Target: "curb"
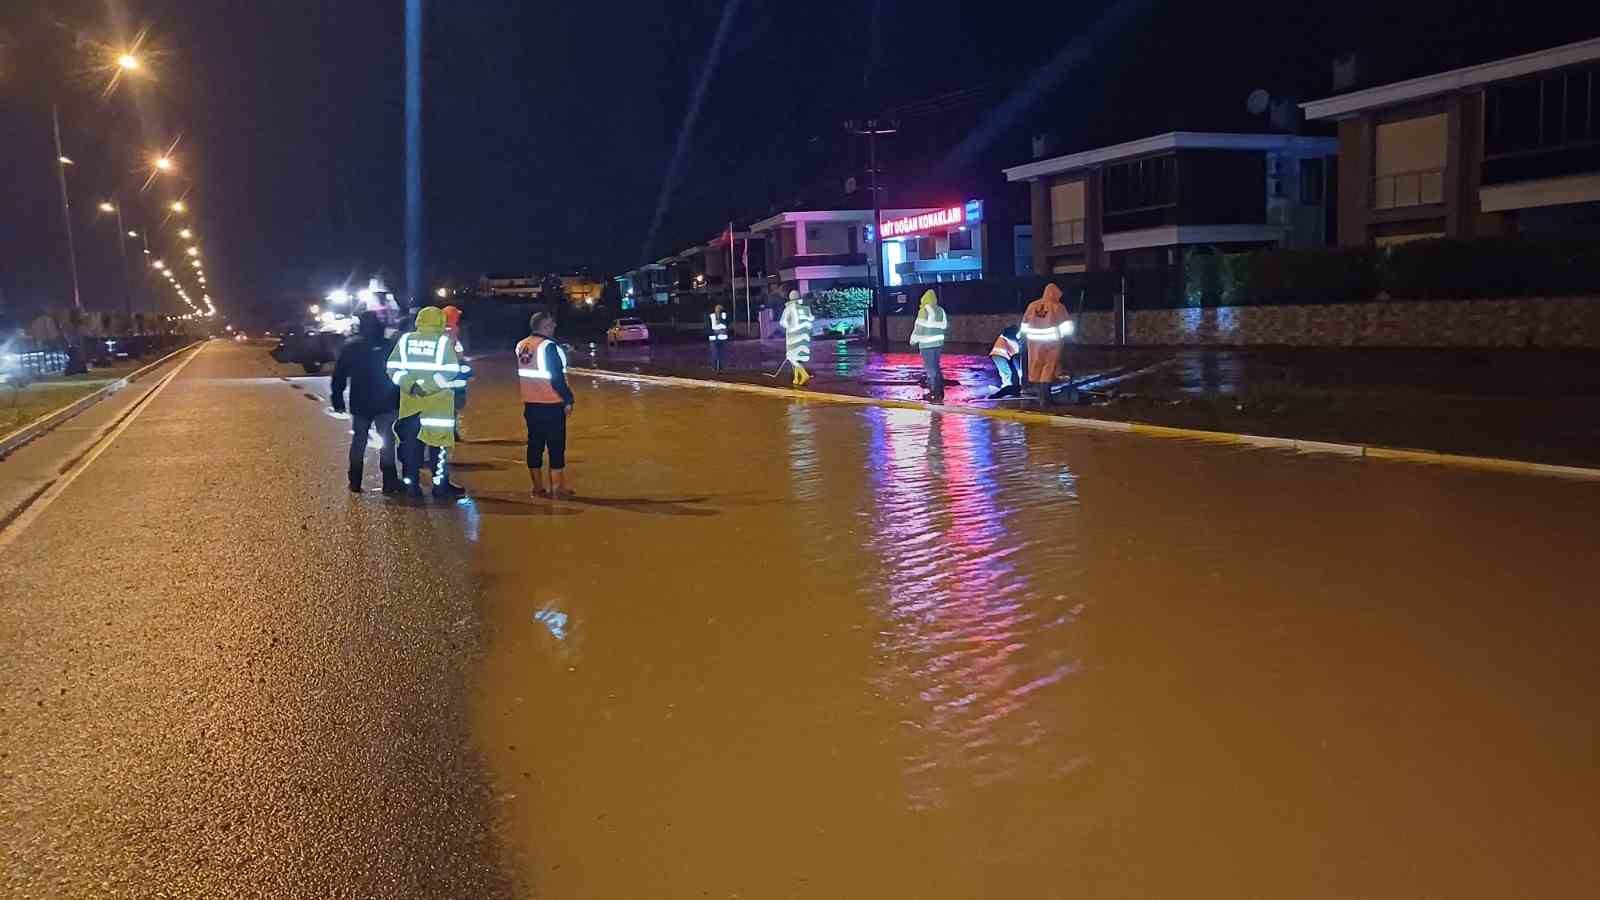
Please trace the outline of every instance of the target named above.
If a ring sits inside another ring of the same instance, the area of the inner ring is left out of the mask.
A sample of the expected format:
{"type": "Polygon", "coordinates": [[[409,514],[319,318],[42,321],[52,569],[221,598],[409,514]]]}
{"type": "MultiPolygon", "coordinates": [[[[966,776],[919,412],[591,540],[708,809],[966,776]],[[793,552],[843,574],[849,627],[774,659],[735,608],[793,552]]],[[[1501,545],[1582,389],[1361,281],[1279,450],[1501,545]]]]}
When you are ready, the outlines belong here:
{"type": "Polygon", "coordinates": [[[1324,454],[1515,473],[1592,480],[1600,480],[1600,468],[1548,464],[1503,458],[1452,454],[1426,450],[1404,449],[1204,430],[1005,409],[940,405],[918,402],[801,391],[782,387],[671,376],[649,375],[576,367],[570,368],[570,373],[606,380],[643,382],[685,387],[729,390],[804,401],[934,411],[1030,424],[1139,434],[1143,436],[1227,444],[1240,444],[1258,448],[1324,454]]]}
{"type": "Polygon", "coordinates": [[[0,438],[0,460],[4,460],[13,451],[70,420],[94,404],[117,392],[186,351],[204,345],[205,341],[197,341],[181,348],[75,401],[0,438]]]}

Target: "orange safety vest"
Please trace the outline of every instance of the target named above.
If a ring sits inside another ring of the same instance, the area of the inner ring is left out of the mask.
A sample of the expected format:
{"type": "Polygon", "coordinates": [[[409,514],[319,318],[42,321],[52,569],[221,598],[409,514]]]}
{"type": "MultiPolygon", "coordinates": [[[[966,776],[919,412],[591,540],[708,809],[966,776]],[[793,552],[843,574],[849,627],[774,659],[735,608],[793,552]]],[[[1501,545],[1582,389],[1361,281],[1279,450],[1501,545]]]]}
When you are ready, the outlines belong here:
{"type": "Polygon", "coordinates": [[[990,353],[990,357],[999,357],[1009,360],[1013,359],[1021,350],[1019,343],[1002,333],[997,338],[990,353]]]}
{"type": "Polygon", "coordinates": [[[518,363],[518,379],[521,397],[524,403],[561,405],[565,402],[553,386],[550,359],[551,353],[559,356],[564,370],[566,361],[565,354],[559,344],[540,335],[533,335],[520,341],[515,350],[518,363]]]}

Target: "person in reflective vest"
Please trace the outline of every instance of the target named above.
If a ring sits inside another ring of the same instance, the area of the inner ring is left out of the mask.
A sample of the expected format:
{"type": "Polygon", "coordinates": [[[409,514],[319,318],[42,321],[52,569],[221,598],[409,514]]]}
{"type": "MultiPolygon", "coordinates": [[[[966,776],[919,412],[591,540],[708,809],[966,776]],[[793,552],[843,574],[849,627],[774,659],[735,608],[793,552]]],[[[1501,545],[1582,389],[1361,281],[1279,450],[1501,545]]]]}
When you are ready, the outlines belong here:
{"type": "Polygon", "coordinates": [[[997,399],[1019,396],[1021,391],[1021,373],[1019,369],[1019,358],[1024,355],[1023,346],[1019,338],[1020,327],[1014,325],[1006,328],[998,335],[989,355],[996,368],[1000,383],[999,389],[990,395],[989,399],[997,399]]]}
{"type": "Polygon", "coordinates": [[[532,485],[531,494],[535,497],[573,495],[567,484],[565,466],[566,423],[576,400],[566,378],[566,357],[563,349],[553,338],[556,325],[555,319],[547,313],[535,313],[529,320],[531,335],[520,342],[515,349],[519,389],[523,404],[527,438],[526,461],[532,485]],[[547,448],[549,452],[550,480],[547,494],[543,474],[544,455],[547,448]]]}
{"type": "Polygon", "coordinates": [[[786,344],[786,360],[794,370],[793,385],[797,387],[805,385],[812,378],[805,365],[810,361],[811,334],[814,322],[814,316],[798,290],[791,290],[779,321],[785,332],[786,344]]]}
{"type": "Polygon", "coordinates": [[[462,386],[470,369],[461,362],[455,348],[455,342],[445,330],[445,317],[440,309],[430,306],[417,312],[415,330],[401,334],[387,363],[390,378],[400,391],[399,418],[394,429],[399,438],[403,478],[410,496],[421,496],[420,477],[425,447],[431,448],[432,493],[437,497],[458,497],[465,491],[449,479],[449,458],[455,443],[455,389],[462,386]]]}
{"type": "Polygon", "coordinates": [[[712,363],[713,370],[719,372],[724,369],[724,347],[730,336],[727,314],[719,303],[708,315],[708,326],[707,337],[711,347],[712,363]]]}
{"type": "Polygon", "coordinates": [[[1063,341],[1074,333],[1074,326],[1061,300],[1061,291],[1053,282],[1045,286],[1041,297],[1030,304],[1025,310],[1019,329],[1021,337],[1026,341],[1028,357],[1027,380],[1038,386],[1040,402],[1046,404],[1051,402],[1050,390],[1059,372],[1063,341]]]}
{"type": "Polygon", "coordinates": [[[935,292],[929,289],[920,298],[919,309],[910,338],[910,344],[919,350],[922,358],[929,391],[924,399],[938,404],[944,400],[944,380],[940,366],[943,347],[949,323],[948,315],[938,302],[935,292]]]}

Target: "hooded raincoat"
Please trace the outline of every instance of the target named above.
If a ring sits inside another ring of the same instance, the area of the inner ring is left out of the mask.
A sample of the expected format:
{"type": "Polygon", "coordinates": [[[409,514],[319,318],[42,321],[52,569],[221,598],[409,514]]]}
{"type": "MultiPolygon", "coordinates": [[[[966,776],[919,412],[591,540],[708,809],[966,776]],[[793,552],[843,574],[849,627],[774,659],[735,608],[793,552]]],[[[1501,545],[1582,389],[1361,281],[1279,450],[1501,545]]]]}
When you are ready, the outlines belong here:
{"type": "Polygon", "coordinates": [[[455,442],[455,388],[465,385],[465,368],[459,359],[454,340],[446,331],[444,313],[436,307],[425,307],[417,313],[415,331],[401,335],[389,357],[387,366],[390,378],[400,390],[399,414],[402,419],[419,414],[421,429],[419,437],[422,443],[436,447],[452,447],[455,442]]]}
{"type": "Polygon", "coordinates": [[[1028,362],[1027,377],[1030,382],[1048,384],[1055,382],[1060,367],[1062,344],[1065,337],[1073,333],[1072,323],[1061,300],[1061,291],[1054,283],[1045,286],[1042,296],[1027,306],[1020,325],[1020,335],[1026,342],[1028,362]]]}

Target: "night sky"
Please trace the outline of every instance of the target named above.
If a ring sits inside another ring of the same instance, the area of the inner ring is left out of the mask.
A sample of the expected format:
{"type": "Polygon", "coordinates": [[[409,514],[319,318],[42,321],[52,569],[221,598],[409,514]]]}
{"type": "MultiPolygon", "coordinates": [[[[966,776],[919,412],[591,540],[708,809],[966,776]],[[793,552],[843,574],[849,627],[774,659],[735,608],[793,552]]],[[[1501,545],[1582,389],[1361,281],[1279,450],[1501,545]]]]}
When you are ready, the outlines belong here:
{"type": "MultiPolygon", "coordinates": [[[[425,39],[425,244],[428,281],[583,266],[606,275],[711,237],[731,218],[746,221],[792,203],[836,203],[843,178],[864,168],[861,144],[841,124],[876,108],[896,110],[903,128],[886,149],[891,203],[938,202],[1029,158],[1030,135],[1051,130],[1063,152],[1178,128],[1244,130],[1243,98],[1254,87],[1309,100],[1327,93],[1332,55],[1359,48],[1372,71],[1411,75],[1600,35],[1600,15],[1542,2],[1291,3],[1154,0],[1036,3],[882,0],[737,3],[661,226],[650,241],[650,225],[724,2],[434,2],[427,9],[425,39]]],[[[345,280],[382,268],[398,286],[402,268],[402,1],[398,0],[57,0],[11,0],[0,12],[0,285],[13,315],[70,299],[49,125],[50,102],[60,103],[86,306],[120,308],[113,230],[93,214],[98,199],[120,189],[132,214],[148,150],[182,135],[176,156],[186,179],[161,182],[141,199],[152,211],[186,189],[219,307],[246,322],[265,322],[345,280]],[[126,82],[108,99],[83,36],[113,44],[148,26],[154,80],[126,82]]]]}

